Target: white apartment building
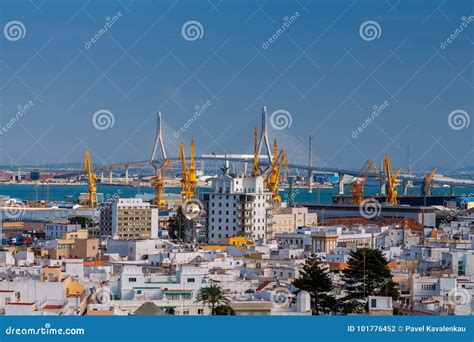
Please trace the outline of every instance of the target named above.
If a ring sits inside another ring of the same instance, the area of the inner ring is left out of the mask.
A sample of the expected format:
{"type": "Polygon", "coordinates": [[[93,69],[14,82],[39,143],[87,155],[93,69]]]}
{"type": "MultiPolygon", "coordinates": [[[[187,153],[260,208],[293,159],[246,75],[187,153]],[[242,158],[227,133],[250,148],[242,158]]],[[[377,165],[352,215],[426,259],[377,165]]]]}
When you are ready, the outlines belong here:
{"type": "Polygon", "coordinates": [[[159,223],[158,219],[159,209],[152,206],[149,202],[144,202],[142,198],[117,198],[105,204],[101,209],[100,226],[101,236],[110,236],[116,238],[133,239],[154,238],[158,238],[158,229],[159,223]]]}
{"type": "Polygon", "coordinates": [[[411,278],[411,303],[414,304],[426,300],[430,299],[435,296],[440,296],[444,297],[448,296],[451,290],[457,288],[457,277],[436,277],[432,276],[426,277],[416,275],[411,278]]]}
{"type": "Polygon", "coordinates": [[[128,260],[142,260],[143,257],[147,255],[151,255],[155,254],[159,252],[161,248],[161,240],[151,239],[130,240],[120,239],[111,239],[107,241],[107,253],[112,254],[117,254],[121,256],[119,257],[124,257],[128,260]]]}
{"type": "Polygon", "coordinates": [[[270,236],[272,227],[271,222],[273,208],[271,202],[272,194],[264,188],[264,178],[260,176],[256,177],[233,177],[226,175],[212,180],[213,192],[204,195],[205,206],[207,213],[208,241],[211,243],[221,243],[226,237],[242,236],[255,241],[266,241],[267,236],[270,236]]]}

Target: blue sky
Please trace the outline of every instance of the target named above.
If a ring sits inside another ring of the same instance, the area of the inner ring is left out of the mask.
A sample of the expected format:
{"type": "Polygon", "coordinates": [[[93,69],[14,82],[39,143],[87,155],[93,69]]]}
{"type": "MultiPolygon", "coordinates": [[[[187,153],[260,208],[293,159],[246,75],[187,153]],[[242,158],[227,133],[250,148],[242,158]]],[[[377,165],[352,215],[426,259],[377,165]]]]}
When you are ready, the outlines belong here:
{"type": "Polygon", "coordinates": [[[198,153],[252,153],[252,128],[259,124],[262,104],[268,106],[268,116],[278,110],[291,118],[291,126],[278,131],[270,125],[270,133],[288,152],[292,162],[307,162],[307,135],[314,135],[315,163],[328,166],[359,168],[369,158],[380,159],[384,152],[391,152],[394,166],[406,166],[406,145],[410,144],[414,168],[425,169],[436,165],[449,171],[474,165],[474,122],[461,129],[453,129],[448,122],[448,115],[455,110],[470,121],[473,114],[473,71],[474,21],[470,22],[450,43],[440,46],[474,13],[472,1],[413,0],[305,1],[90,1],[2,1],[0,5],[0,28],[13,21],[22,22],[25,31],[22,39],[10,40],[3,34],[0,39],[0,125],[7,129],[0,134],[0,164],[62,163],[81,161],[86,147],[91,149],[94,162],[99,164],[148,159],[153,145],[156,112],[161,109],[166,123],[166,139],[170,155],[176,153],[179,142],[196,139],[198,153]],[[110,111],[114,125],[102,131],[93,125],[93,114],[101,110],[110,111]],[[192,41],[183,38],[182,26],[189,21],[197,21],[202,28],[202,37],[192,41]],[[193,116],[196,107],[211,104],[177,139],[174,132],[193,116]],[[360,26],[367,21],[377,22],[378,38],[361,37],[360,26]],[[117,20],[88,48],[84,47],[115,14],[117,20]],[[13,125],[5,126],[16,115],[17,106],[34,103],[13,125]],[[378,116],[372,115],[373,107],[388,103],[378,116]],[[371,116],[373,120],[356,135],[355,131],[371,116]],[[281,33],[286,18],[292,22],[281,33]]]}

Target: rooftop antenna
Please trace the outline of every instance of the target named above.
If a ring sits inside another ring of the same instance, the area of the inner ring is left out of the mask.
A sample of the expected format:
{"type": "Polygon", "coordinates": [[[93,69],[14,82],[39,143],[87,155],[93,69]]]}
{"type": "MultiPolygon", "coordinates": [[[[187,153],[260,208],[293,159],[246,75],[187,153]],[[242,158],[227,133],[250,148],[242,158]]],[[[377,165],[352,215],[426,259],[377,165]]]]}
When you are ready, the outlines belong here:
{"type": "Polygon", "coordinates": [[[262,106],[262,120],[261,133],[260,140],[258,146],[258,155],[261,155],[261,151],[264,143],[266,148],[268,156],[270,166],[273,162],[273,158],[268,137],[267,122],[267,110],[266,106],[262,106]]]}

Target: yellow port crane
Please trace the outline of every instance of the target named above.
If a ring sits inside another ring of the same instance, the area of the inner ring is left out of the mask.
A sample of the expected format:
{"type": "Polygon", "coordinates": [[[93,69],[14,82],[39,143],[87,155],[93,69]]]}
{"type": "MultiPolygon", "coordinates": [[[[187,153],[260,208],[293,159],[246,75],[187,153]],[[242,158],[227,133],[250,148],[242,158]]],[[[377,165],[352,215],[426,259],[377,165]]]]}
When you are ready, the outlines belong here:
{"type": "MultiPolygon", "coordinates": [[[[279,196],[278,187],[281,177],[281,172],[284,165],[285,169],[285,174],[288,175],[289,173],[289,169],[286,152],[282,149],[277,157],[274,158],[270,172],[265,181],[266,186],[268,190],[272,192],[272,197],[273,201],[281,203],[281,197],[279,196]]],[[[275,151],[276,142],[274,144],[274,149],[275,151]]]]}
{"type": "Polygon", "coordinates": [[[352,184],[352,188],[348,191],[352,193],[352,204],[359,204],[363,202],[364,198],[364,193],[365,185],[369,174],[372,170],[376,177],[379,178],[379,174],[378,173],[377,168],[373,160],[369,159],[365,164],[358,176],[354,180],[352,184]]]}
{"type": "Polygon", "coordinates": [[[84,161],[84,171],[86,174],[88,181],[88,190],[85,201],[85,205],[95,208],[98,206],[97,192],[96,183],[96,177],[92,167],[90,152],[89,150],[86,150],[84,161]]]}
{"type": "Polygon", "coordinates": [[[264,181],[264,186],[271,191],[272,191],[273,185],[276,175],[278,167],[278,160],[277,155],[278,145],[276,140],[274,140],[273,147],[273,156],[275,156],[270,166],[269,172],[265,178],[264,181]]]}
{"type": "Polygon", "coordinates": [[[399,204],[398,200],[396,187],[398,174],[400,173],[400,169],[398,169],[394,172],[393,172],[390,160],[389,154],[387,153],[386,153],[383,164],[384,166],[384,172],[386,177],[387,191],[386,202],[392,204],[399,204]]]}
{"type": "Polygon", "coordinates": [[[190,165],[188,165],[185,152],[183,143],[180,144],[180,157],[182,174],[181,185],[181,194],[183,198],[184,202],[186,202],[190,199],[197,198],[197,192],[196,190],[197,186],[197,182],[194,152],[195,150],[195,143],[193,139],[191,143],[190,160],[190,165]]]}
{"type": "Polygon", "coordinates": [[[169,159],[165,159],[159,167],[156,167],[152,164],[155,169],[155,174],[152,181],[152,184],[155,190],[155,196],[152,202],[154,205],[161,206],[166,206],[167,203],[165,199],[165,187],[164,182],[167,171],[169,170],[173,174],[171,161],[169,159]]]}
{"type": "Polygon", "coordinates": [[[195,156],[195,143],[194,138],[191,143],[190,150],[190,156],[189,177],[189,189],[191,194],[191,198],[197,198],[197,177],[196,173],[195,156]]]}
{"type": "Polygon", "coordinates": [[[422,196],[425,197],[429,196],[431,193],[431,182],[437,170],[437,169],[435,166],[430,172],[423,180],[422,186],[421,189],[422,196]]]}

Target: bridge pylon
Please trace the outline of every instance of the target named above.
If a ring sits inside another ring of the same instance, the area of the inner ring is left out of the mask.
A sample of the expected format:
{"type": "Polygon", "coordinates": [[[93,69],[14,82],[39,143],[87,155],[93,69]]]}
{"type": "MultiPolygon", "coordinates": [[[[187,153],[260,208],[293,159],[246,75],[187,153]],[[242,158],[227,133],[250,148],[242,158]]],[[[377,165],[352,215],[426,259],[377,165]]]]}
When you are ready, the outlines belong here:
{"type": "Polygon", "coordinates": [[[150,159],[150,165],[154,168],[155,172],[153,183],[155,190],[155,197],[153,201],[153,204],[160,206],[166,205],[166,202],[164,198],[164,178],[167,170],[171,168],[171,163],[167,156],[166,151],[164,145],[162,134],[162,122],[161,113],[162,112],[158,111],[157,116],[157,128],[154,146],[152,152],[150,159]],[[159,149],[160,150],[162,159],[160,163],[156,158],[156,155],[159,149]]]}
{"type": "Polygon", "coordinates": [[[262,120],[261,133],[259,142],[258,147],[258,155],[261,155],[261,151],[264,144],[266,149],[268,158],[270,165],[273,163],[273,159],[272,150],[271,150],[268,136],[267,123],[267,110],[266,106],[262,106],[262,120]]]}
{"type": "Polygon", "coordinates": [[[162,160],[166,160],[167,156],[162,136],[162,124],[161,111],[158,111],[157,116],[157,128],[154,146],[152,152],[150,159],[150,164],[155,168],[156,168],[156,164],[154,163],[156,155],[158,148],[160,149],[162,160]]]}

